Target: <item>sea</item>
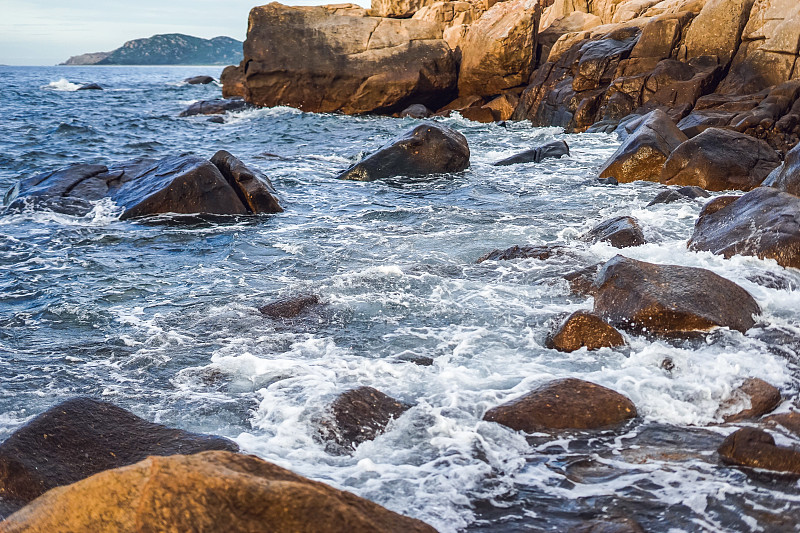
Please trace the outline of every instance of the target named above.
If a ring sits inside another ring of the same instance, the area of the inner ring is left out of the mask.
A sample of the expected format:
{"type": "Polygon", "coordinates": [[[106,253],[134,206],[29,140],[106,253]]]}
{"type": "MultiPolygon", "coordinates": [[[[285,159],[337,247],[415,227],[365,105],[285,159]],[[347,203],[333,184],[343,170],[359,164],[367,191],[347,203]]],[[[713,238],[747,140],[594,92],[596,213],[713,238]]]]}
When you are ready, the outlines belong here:
{"type": "MultiPolygon", "coordinates": [[[[221,96],[220,85],[187,85],[181,80],[198,74],[219,77],[222,67],[0,67],[0,195],[20,179],[75,163],[98,163],[190,153],[207,158],[223,148],[268,175],[286,211],[277,215],[180,221],[167,216],[120,221],[121,208],[103,199],[84,217],[40,209],[0,210],[0,441],[56,403],[81,395],[112,402],[152,422],[232,438],[244,451],[429,523],[443,533],[567,531],[593,520],[632,519],[651,532],[800,531],[800,481],[722,465],[715,450],[733,430],[755,423],[722,424],[718,408],[747,377],[759,377],[780,388],[785,400],[776,413],[797,406],[800,383],[800,271],[751,257],[725,258],[686,249],[704,199],[646,206],[665,187],[648,181],[612,186],[597,182],[598,169],[621,143],[615,134],[566,134],[559,128],[537,128],[526,122],[480,125],[457,116],[434,119],[465,134],[471,149],[471,168],[458,174],[365,183],[336,180],[337,173],[422,121],[416,119],[305,113],[284,106],[226,114],[223,123],[177,115],[191,103],[221,96]],[[699,339],[668,341],[627,334],[625,348],[563,353],[545,348],[546,333],[569,312],[592,308],[592,297],[572,295],[562,275],[619,255],[645,261],[705,268],[739,284],[754,296],[763,311],[747,334],[720,328],[699,339]],[[640,418],[614,431],[526,435],[482,419],[486,410],[564,376],[585,379],[626,394],[636,405],[640,418]],[[337,394],[368,385],[412,406],[379,436],[345,455],[331,454],[319,437],[318,424],[337,394]],[[623,214],[638,219],[648,244],[622,250],[578,238],[598,223],[623,214]],[[321,307],[295,319],[275,321],[262,315],[257,308],[276,299],[311,293],[320,296],[321,307]],[[476,262],[484,253],[517,245],[564,245],[569,252],[546,259],[476,262]],[[499,168],[491,163],[558,138],[569,143],[570,156],[499,168]],[[104,91],[76,91],[88,81],[100,84],[104,91]]],[[[799,437],[773,429],[778,444],[800,447],[799,437]]]]}

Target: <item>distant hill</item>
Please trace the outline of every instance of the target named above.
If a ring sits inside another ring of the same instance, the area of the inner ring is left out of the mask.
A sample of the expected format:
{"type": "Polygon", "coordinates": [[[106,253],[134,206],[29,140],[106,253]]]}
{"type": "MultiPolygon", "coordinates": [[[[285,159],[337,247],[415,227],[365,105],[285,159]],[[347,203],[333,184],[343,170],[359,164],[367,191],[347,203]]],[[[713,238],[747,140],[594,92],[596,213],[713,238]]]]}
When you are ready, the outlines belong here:
{"type": "Polygon", "coordinates": [[[182,34],[161,34],[152,37],[128,41],[121,47],[111,52],[95,52],[71,57],[61,65],[223,65],[236,64],[242,60],[242,42],[225,36],[205,39],[182,34]]]}

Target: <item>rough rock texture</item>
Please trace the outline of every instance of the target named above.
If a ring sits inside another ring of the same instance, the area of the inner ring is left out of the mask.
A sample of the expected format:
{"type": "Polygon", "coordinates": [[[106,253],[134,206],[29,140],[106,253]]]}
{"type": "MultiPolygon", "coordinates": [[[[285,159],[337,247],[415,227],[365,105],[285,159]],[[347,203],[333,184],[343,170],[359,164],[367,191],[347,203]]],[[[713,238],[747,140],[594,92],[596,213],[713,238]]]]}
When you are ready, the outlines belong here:
{"type": "Polygon", "coordinates": [[[493,408],[486,412],[484,420],[497,422],[518,431],[533,432],[539,431],[580,429],[599,429],[617,426],[637,416],[636,408],[628,398],[614,391],[596,384],[572,378],[566,378],[550,382],[514,400],[493,408]]]}
{"type": "Polygon", "coordinates": [[[432,109],[437,109],[453,98],[456,89],[457,65],[450,47],[442,38],[442,27],[435,22],[367,17],[364,9],[348,4],[318,7],[291,7],[272,3],[251,9],[247,37],[244,46],[245,100],[259,106],[286,105],[313,112],[372,113],[395,113],[414,103],[423,104],[432,109]]]}
{"type": "Polygon", "coordinates": [[[683,143],[670,154],[662,169],[660,182],[670,185],[698,186],[708,191],[719,191],[735,189],[747,191],[759,186],[764,180],[781,162],[780,157],[770,145],[764,141],[733,131],[716,128],[710,128],[683,143]]]}
{"type": "Polygon", "coordinates": [[[727,327],[744,333],[754,325],[753,315],[760,313],[760,308],[750,294],[734,283],[704,269],[671,265],[658,265],[635,260],[616,255],[603,266],[595,282],[598,288],[595,296],[594,311],[618,327],[668,337],[685,335],[698,331],[706,331],[716,327],[727,327]]]}
{"type": "Polygon", "coordinates": [[[581,236],[581,240],[591,243],[606,242],[612,246],[618,248],[622,248],[639,246],[646,243],[643,232],[637,221],[633,218],[629,216],[620,216],[605,221],[599,224],[588,232],[581,236]]]}
{"type": "Polygon", "coordinates": [[[504,250],[496,249],[486,254],[477,260],[477,264],[486,261],[508,260],[533,258],[541,260],[545,260],[554,255],[564,253],[565,248],[561,246],[540,245],[536,246],[520,246],[516,245],[504,250]]]}
{"type": "Polygon", "coordinates": [[[594,265],[570,272],[563,276],[569,285],[571,293],[584,296],[593,296],[596,290],[594,282],[598,272],[602,264],[599,263],[594,265]]]}
{"type": "Polygon", "coordinates": [[[351,167],[337,177],[341,179],[364,181],[369,181],[396,176],[416,176],[460,172],[469,167],[470,152],[466,138],[456,130],[431,123],[427,123],[416,127],[388,143],[377,151],[351,167]]]}
{"type": "Polygon", "coordinates": [[[238,98],[231,98],[229,99],[219,99],[195,102],[179,114],[180,117],[203,115],[222,114],[233,111],[240,111],[249,107],[249,104],[243,100],[238,98]]]}
{"type": "Polygon", "coordinates": [[[245,93],[244,83],[245,79],[244,74],[244,61],[238,65],[231,65],[224,68],[220,76],[220,81],[222,85],[222,94],[223,98],[239,97],[244,99],[245,93]]]}
{"type": "Polygon", "coordinates": [[[538,163],[547,158],[558,158],[570,154],[568,144],[564,141],[554,141],[520,153],[492,164],[495,166],[504,166],[532,162],[538,163]]]}
{"type": "Polygon", "coordinates": [[[323,438],[334,443],[345,451],[351,451],[364,442],[373,439],[382,433],[390,421],[397,418],[410,408],[410,405],[398,401],[371,387],[366,386],[350,390],[339,396],[330,406],[331,418],[322,421],[320,430],[323,438]]]}
{"type": "Polygon", "coordinates": [[[540,12],[537,0],[508,0],[494,4],[476,23],[470,26],[465,38],[461,44],[461,62],[458,83],[459,95],[495,96],[506,89],[522,85],[527,81],[535,66],[536,56],[536,38],[540,12]]]}
{"type": "Polygon", "coordinates": [[[708,0],[703,8],[689,27],[682,52],[686,58],[705,56],[717,56],[723,65],[729,64],[741,40],[742,31],[747,23],[754,0],[708,0]]]}
{"type": "Polygon", "coordinates": [[[638,180],[659,181],[662,168],[671,153],[688,139],[664,112],[656,110],[642,117],[638,125],[601,169],[600,178],[615,177],[620,183],[626,183],[638,180]]]}
{"type": "Polygon", "coordinates": [[[409,18],[421,9],[434,3],[437,0],[371,0],[371,7],[370,11],[373,16],[378,17],[403,18],[409,18]]]}
{"type": "Polygon", "coordinates": [[[800,452],[791,448],[776,445],[773,437],[764,431],[752,428],[744,428],[738,430],[726,438],[717,450],[723,462],[735,465],[795,474],[800,474],[800,452]]]}
{"type": "Polygon", "coordinates": [[[264,315],[273,319],[280,319],[295,318],[310,308],[320,304],[320,300],[317,295],[307,294],[277,300],[269,303],[259,308],[259,311],[264,315]]]}
{"type": "Polygon", "coordinates": [[[0,497],[20,505],[31,501],[54,487],[70,484],[102,471],[132,464],[154,455],[190,454],[208,450],[238,450],[236,443],[220,437],[196,434],[151,423],[117,406],[88,398],[75,398],[52,407],[16,431],[0,445],[0,497]]]}
{"type": "Polygon", "coordinates": [[[209,161],[192,155],[172,156],[159,160],[143,158],[117,163],[110,166],[77,164],[52,172],[23,179],[7,192],[4,201],[12,207],[32,202],[36,205],[74,214],[87,213],[91,208],[91,202],[107,196],[124,209],[121,219],[167,213],[193,213],[235,215],[253,213],[274,213],[282,210],[273,196],[274,190],[264,174],[249,169],[228,152],[220,151],[209,161]]]}
{"type": "Polygon", "coordinates": [[[69,486],[54,489],[10,517],[0,527],[4,533],[40,533],[60,531],[81,531],[103,533],[130,533],[147,531],[260,532],[267,530],[306,533],[347,531],[352,533],[393,532],[435,533],[434,529],[420,521],[397,514],[369,501],[303,477],[253,456],[214,451],[187,456],[151,457],[131,466],[106,471],[69,486]]]}
{"type": "Polygon", "coordinates": [[[546,341],[546,347],[564,352],[571,352],[585,347],[589,350],[595,350],[605,347],[611,348],[625,345],[625,341],[620,333],[596,314],[585,311],[578,311],[573,313],[559,325],[557,329],[549,335],[546,341]]]}
{"type": "Polygon", "coordinates": [[[784,192],[800,197],[800,144],[786,154],[785,161],[769,175],[762,185],[772,187],[784,192]]]}
{"type": "Polygon", "coordinates": [[[659,204],[667,204],[680,201],[693,200],[699,198],[706,198],[710,197],[710,194],[701,188],[694,186],[686,186],[675,189],[671,188],[661,192],[646,206],[648,207],[659,204]]]}
{"type": "Polygon", "coordinates": [[[712,206],[708,204],[701,213],[696,223],[694,232],[688,244],[691,250],[708,251],[728,258],[736,254],[756,256],[762,259],[775,259],[781,266],[800,268],[800,198],[768,187],[760,187],[739,198],[729,198],[712,206]]]}
{"type": "Polygon", "coordinates": [[[781,394],[777,388],[758,378],[748,378],[741,386],[734,390],[730,399],[720,406],[720,413],[726,422],[734,422],[759,417],[774,410],[781,402],[781,394]]]}

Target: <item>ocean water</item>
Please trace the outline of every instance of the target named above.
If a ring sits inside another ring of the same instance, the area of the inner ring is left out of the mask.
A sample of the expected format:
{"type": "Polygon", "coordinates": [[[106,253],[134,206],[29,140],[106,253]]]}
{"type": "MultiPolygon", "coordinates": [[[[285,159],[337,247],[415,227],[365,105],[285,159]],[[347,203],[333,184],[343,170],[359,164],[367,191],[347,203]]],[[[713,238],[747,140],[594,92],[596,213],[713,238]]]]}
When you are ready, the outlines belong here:
{"type": "MultiPolygon", "coordinates": [[[[308,114],[287,108],[251,110],[227,115],[223,124],[176,116],[190,103],[219,96],[220,86],[188,86],[180,80],[196,74],[220,75],[218,67],[1,67],[0,72],[0,192],[9,189],[18,179],[76,162],[97,163],[191,152],[206,157],[223,148],[270,176],[286,211],[280,215],[180,224],[165,218],[121,222],[117,206],[101,200],[87,217],[73,217],[46,211],[0,212],[0,440],[55,403],[81,394],[103,398],[150,420],[190,430],[229,436],[247,452],[431,523],[441,531],[562,531],[596,517],[631,517],[650,531],[800,531],[800,481],[743,472],[720,464],[714,450],[738,426],[720,425],[716,409],[746,377],[756,376],[778,386],[786,399],[777,412],[790,410],[800,390],[800,272],[750,257],[726,259],[685,249],[702,201],[644,207],[662,188],[652,182],[603,187],[594,181],[598,168],[620,143],[612,134],[565,135],[561,130],[518,123],[482,125],[456,117],[440,121],[466,135],[472,151],[471,169],[453,176],[365,183],[336,181],[337,173],[419,120],[308,114]],[[764,312],[747,335],[719,329],[702,340],[670,343],[626,334],[626,348],[564,354],[544,348],[545,333],[565,313],[592,307],[592,299],[571,295],[561,275],[619,254],[647,261],[707,268],[741,285],[755,297],[764,312]],[[641,417],[618,431],[526,436],[481,419],[485,411],[551,379],[571,376],[591,380],[628,395],[641,417]],[[380,436],[346,456],[330,455],[317,437],[316,422],[338,393],[366,384],[413,405],[380,436]],[[605,218],[630,214],[639,220],[649,244],[620,251],[604,244],[587,245],[576,238],[605,218]],[[256,308],[274,299],[309,292],[318,293],[325,305],[307,316],[283,323],[264,318],[256,308]],[[546,260],[475,263],[485,252],[518,244],[568,245],[570,254],[546,260]],[[495,168],[490,163],[552,139],[565,139],[572,156],[537,163],[495,168]],[[74,91],[83,82],[98,82],[105,91],[74,91]],[[407,362],[416,357],[432,357],[430,367],[407,362]],[[674,361],[671,372],[661,367],[665,357],[674,361]]],[[[798,438],[775,432],[778,443],[800,446],[798,438]]]]}

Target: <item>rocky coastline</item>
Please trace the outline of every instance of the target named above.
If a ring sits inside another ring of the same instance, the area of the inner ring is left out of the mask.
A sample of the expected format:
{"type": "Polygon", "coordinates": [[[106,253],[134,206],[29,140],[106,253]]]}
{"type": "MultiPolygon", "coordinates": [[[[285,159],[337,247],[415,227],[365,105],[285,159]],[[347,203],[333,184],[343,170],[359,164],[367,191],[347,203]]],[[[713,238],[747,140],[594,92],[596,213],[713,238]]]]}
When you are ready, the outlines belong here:
{"type": "MultiPolygon", "coordinates": [[[[706,203],[685,243],[688,249],[725,257],[752,256],[795,270],[800,266],[800,5],[794,0],[537,0],[475,1],[374,0],[370,10],[351,4],[295,8],[274,3],[251,10],[243,61],[222,71],[222,100],[193,104],[182,116],[235,112],[250,107],[292,106],[306,112],[430,117],[341,172],[338,179],[360,181],[456,174],[470,167],[469,139],[435,119],[455,113],[477,122],[528,121],[535,126],[561,127],[567,132],[617,133],[623,144],[596,173],[605,185],[651,180],[669,187],[652,204],[706,199],[710,192],[729,192],[706,203]]],[[[76,398],[35,417],[0,446],[0,531],[135,531],[169,526],[177,530],[262,531],[265,523],[280,531],[434,531],[427,524],[241,452],[233,441],[169,428],[148,422],[118,407],[89,398],[76,398]]],[[[547,336],[547,347],[564,353],[625,347],[633,335],[661,341],[712,342],[717,328],[746,333],[759,324],[762,305],[741,286],[706,269],[641,261],[625,256],[625,250],[647,244],[638,221],[628,215],[608,219],[578,238],[582,243],[606,243],[620,252],[608,261],[563,274],[573,292],[591,298],[586,308],[559,318],[547,336]]],[[[222,149],[209,160],[185,154],[159,159],[140,158],[106,165],[78,164],[24,179],[4,197],[8,209],[45,208],[68,213],[87,212],[92,202],[107,197],[123,208],[122,220],[171,214],[246,217],[281,213],[280,197],[267,176],[222,149]]],[[[778,443],[773,435],[799,435],[800,400],[755,377],[746,379],[717,410],[718,448],[705,451],[721,465],[781,481],[800,477],[800,449],[778,443]],[[786,412],[768,416],[782,404],[786,412]]],[[[487,410],[480,419],[533,438],[552,438],[584,432],[615,431],[638,423],[637,406],[623,394],[589,381],[569,378],[544,382],[487,410]]],[[[327,417],[313,421],[331,456],[345,455],[381,434],[413,406],[363,385],[333,399],[327,417]]],[[[289,324],[326,305],[316,294],[306,294],[265,304],[260,310],[267,320],[289,324]]],[[[571,252],[563,247],[519,245],[486,253],[478,262],[546,260],[571,252]]],[[[571,154],[567,144],[559,140],[496,162],[498,166],[534,163],[571,154]]],[[[634,517],[608,517],[586,522],[585,531],[642,531],[634,517]]]]}

